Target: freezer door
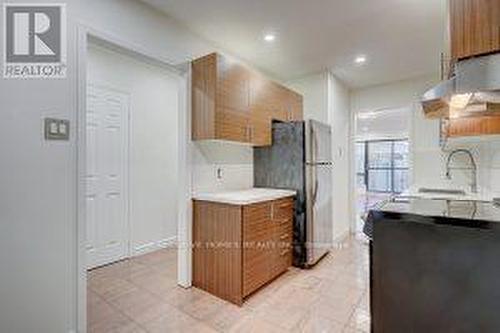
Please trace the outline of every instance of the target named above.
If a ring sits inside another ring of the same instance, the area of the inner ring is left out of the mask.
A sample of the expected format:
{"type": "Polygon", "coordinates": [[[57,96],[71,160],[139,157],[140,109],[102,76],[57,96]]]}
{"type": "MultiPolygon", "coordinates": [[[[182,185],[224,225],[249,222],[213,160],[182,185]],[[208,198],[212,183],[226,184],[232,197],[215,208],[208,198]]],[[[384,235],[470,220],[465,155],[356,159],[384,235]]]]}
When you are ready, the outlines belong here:
{"type": "Polygon", "coordinates": [[[306,160],[307,164],[327,164],[332,162],[332,151],[331,132],[331,128],[329,125],[313,120],[309,120],[306,125],[306,160]]]}
{"type": "Polygon", "coordinates": [[[332,166],[327,164],[319,164],[317,165],[310,165],[306,166],[307,200],[307,261],[308,265],[313,265],[327,253],[332,245],[333,234],[332,233],[333,212],[332,207],[332,166]]]}

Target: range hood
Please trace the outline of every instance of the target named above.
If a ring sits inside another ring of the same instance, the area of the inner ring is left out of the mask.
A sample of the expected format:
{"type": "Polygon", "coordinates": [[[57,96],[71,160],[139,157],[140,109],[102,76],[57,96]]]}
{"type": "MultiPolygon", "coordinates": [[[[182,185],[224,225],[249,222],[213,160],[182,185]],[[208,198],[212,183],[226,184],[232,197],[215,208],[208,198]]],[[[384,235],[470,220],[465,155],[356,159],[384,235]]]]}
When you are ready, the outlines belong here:
{"type": "Polygon", "coordinates": [[[464,60],[456,63],[453,77],[449,80],[442,82],[435,87],[424,94],[421,101],[426,116],[430,118],[435,118],[452,117],[456,114],[465,112],[471,114],[474,112],[487,113],[500,111],[500,53],[464,60]]]}

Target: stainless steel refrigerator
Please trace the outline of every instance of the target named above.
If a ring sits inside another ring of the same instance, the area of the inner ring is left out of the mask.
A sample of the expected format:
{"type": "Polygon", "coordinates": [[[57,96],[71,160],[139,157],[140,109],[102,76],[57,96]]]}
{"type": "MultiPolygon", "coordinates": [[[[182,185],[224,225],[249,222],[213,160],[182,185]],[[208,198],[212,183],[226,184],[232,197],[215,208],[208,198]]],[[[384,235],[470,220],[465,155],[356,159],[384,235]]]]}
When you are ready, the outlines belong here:
{"type": "Polygon", "coordinates": [[[305,122],[273,122],[273,144],[269,147],[259,147],[254,149],[254,186],[259,187],[266,187],[286,189],[292,189],[297,191],[295,206],[294,233],[294,265],[303,268],[311,266],[318,262],[329,250],[332,244],[332,203],[332,143],[330,126],[313,120],[305,122]]]}

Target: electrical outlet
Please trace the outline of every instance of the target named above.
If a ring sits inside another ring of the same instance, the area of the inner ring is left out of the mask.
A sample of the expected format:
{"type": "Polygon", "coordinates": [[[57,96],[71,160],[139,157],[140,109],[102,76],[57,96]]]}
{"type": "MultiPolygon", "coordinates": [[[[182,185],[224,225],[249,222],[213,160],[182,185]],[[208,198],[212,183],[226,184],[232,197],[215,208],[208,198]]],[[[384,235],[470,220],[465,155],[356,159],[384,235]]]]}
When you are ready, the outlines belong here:
{"type": "Polygon", "coordinates": [[[216,176],[217,180],[222,180],[223,176],[223,171],[221,167],[217,167],[216,170],[216,176]]]}

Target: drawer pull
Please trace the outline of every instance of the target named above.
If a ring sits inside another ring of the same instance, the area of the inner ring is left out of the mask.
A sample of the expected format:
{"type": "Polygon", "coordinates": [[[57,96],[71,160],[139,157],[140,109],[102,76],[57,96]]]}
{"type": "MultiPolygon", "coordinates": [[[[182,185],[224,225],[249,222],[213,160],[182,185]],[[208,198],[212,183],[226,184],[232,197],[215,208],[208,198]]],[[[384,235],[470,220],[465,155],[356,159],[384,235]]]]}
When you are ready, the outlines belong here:
{"type": "Polygon", "coordinates": [[[289,253],[289,252],[288,248],[287,250],[283,250],[280,254],[280,256],[284,256],[289,253]]]}
{"type": "Polygon", "coordinates": [[[289,237],[290,236],[286,233],[280,236],[280,240],[283,240],[289,237]]]}

